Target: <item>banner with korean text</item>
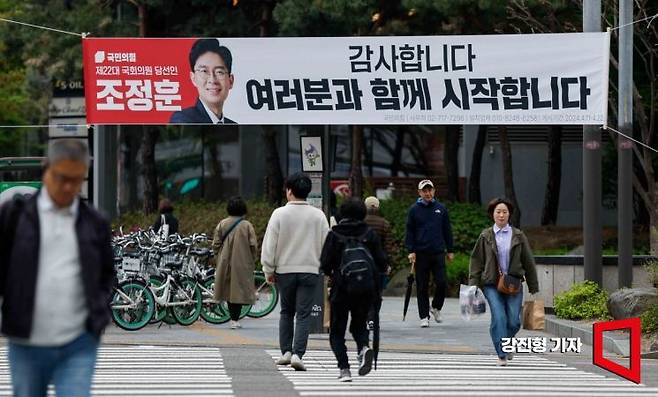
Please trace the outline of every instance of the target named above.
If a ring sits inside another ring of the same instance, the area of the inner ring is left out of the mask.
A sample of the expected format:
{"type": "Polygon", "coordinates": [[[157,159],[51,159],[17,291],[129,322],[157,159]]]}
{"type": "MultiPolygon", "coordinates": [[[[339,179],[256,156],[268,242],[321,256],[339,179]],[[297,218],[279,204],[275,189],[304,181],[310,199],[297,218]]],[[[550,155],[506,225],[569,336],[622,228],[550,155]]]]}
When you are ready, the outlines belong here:
{"type": "Polygon", "coordinates": [[[273,38],[83,38],[85,100],[88,124],[486,124],[575,124],[604,125],[607,119],[609,33],[572,33],[519,35],[273,38]]]}

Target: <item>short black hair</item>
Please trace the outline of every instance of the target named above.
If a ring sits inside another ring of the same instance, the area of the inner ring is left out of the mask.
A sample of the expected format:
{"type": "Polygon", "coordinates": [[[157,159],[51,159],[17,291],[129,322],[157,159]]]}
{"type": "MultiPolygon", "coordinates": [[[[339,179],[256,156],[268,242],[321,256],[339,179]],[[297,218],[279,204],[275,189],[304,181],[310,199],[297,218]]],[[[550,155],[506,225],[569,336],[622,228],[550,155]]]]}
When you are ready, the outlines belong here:
{"type": "Polygon", "coordinates": [[[350,197],[343,202],[340,207],[340,216],[342,220],[347,218],[360,221],[364,220],[367,212],[366,207],[362,200],[356,197],[350,197]]]}
{"type": "Polygon", "coordinates": [[[287,176],[285,184],[285,189],[290,189],[292,193],[296,198],[305,200],[308,196],[312,188],[312,183],[310,178],[306,174],[299,172],[287,176]]]}
{"type": "Polygon", "coordinates": [[[231,73],[232,67],[232,56],[230,50],[226,47],[221,45],[217,39],[207,38],[202,39],[198,39],[193,45],[190,51],[189,56],[190,67],[193,72],[196,63],[199,57],[208,52],[212,52],[218,54],[225,64],[229,74],[231,73]]]}
{"type": "Polygon", "coordinates": [[[242,197],[238,196],[233,197],[229,198],[226,208],[228,215],[233,216],[244,216],[247,212],[247,208],[246,203],[242,197]]]}
{"type": "Polygon", "coordinates": [[[488,203],[487,210],[488,214],[490,218],[493,218],[493,214],[496,207],[497,206],[502,203],[506,205],[509,212],[510,217],[514,212],[515,207],[509,199],[502,197],[498,197],[493,199],[488,203]]]}

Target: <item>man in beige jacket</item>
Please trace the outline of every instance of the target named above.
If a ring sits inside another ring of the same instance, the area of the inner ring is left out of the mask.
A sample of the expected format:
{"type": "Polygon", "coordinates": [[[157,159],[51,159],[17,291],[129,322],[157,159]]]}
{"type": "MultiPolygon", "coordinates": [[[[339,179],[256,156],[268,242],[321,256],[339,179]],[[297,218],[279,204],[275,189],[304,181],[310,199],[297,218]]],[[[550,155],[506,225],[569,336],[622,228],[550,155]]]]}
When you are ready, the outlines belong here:
{"type": "Polygon", "coordinates": [[[312,186],[310,178],[302,173],[296,173],[287,178],[285,186],[288,203],[274,211],[268,223],[262,246],[261,261],[268,283],[276,283],[281,297],[281,312],[279,324],[279,340],[282,357],[277,361],[278,365],[290,365],[296,370],[304,371],[305,367],[302,358],[305,352],[310,328],[310,317],[313,300],[313,295],[319,281],[320,254],[329,228],[326,216],[322,211],[310,205],[306,200],[312,186]]]}

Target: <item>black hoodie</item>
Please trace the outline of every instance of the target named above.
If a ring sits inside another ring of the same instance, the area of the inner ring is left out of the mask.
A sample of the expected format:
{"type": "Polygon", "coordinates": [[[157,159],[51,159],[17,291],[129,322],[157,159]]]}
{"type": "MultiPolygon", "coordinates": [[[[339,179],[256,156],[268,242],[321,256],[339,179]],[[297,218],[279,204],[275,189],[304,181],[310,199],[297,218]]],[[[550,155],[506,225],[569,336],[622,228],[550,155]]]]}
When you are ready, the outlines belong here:
{"type": "MultiPolygon", "coordinates": [[[[358,221],[350,219],[342,219],[339,224],[335,225],[328,234],[324,243],[320,260],[321,264],[320,268],[324,274],[332,277],[333,273],[339,268],[342,260],[343,244],[336,234],[344,236],[366,236],[366,240],[365,244],[373,257],[376,267],[380,273],[385,273],[387,268],[388,260],[382,246],[379,236],[363,221],[358,221]]],[[[378,277],[376,277],[376,282],[379,282],[378,277]]]]}

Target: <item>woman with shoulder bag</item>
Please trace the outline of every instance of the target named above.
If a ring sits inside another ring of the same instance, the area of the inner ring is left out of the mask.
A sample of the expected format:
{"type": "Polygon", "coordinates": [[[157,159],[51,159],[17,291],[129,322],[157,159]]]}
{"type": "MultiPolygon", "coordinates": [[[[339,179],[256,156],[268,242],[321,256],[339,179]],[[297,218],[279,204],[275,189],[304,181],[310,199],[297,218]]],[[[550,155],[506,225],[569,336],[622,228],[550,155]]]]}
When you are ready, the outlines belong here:
{"type": "Polygon", "coordinates": [[[490,333],[498,358],[497,366],[507,366],[507,361],[512,359],[512,354],[506,354],[502,349],[502,338],[513,338],[519,330],[521,325],[520,317],[523,300],[523,292],[522,281],[526,281],[530,294],[538,293],[538,285],[536,268],[532,252],[526,236],[521,230],[510,226],[508,221],[514,210],[514,206],[509,200],[502,198],[495,198],[488,205],[488,214],[494,220],[494,225],[483,230],[480,235],[471,254],[469,270],[469,285],[477,285],[482,289],[489,304],[491,315],[490,333]]]}
{"type": "Polygon", "coordinates": [[[216,300],[227,302],[231,321],[231,329],[241,328],[239,317],[243,305],[252,305],[255,301],[254,272],[257,249],[257,239],[253,225],[243,217],[247,214],[247,207],[245,201],[240,197],[231,197],[227,204],[228,217],[219,222],[214,232],[212,246],[216,259],[215,287],[214,296],[216,300]]]}

